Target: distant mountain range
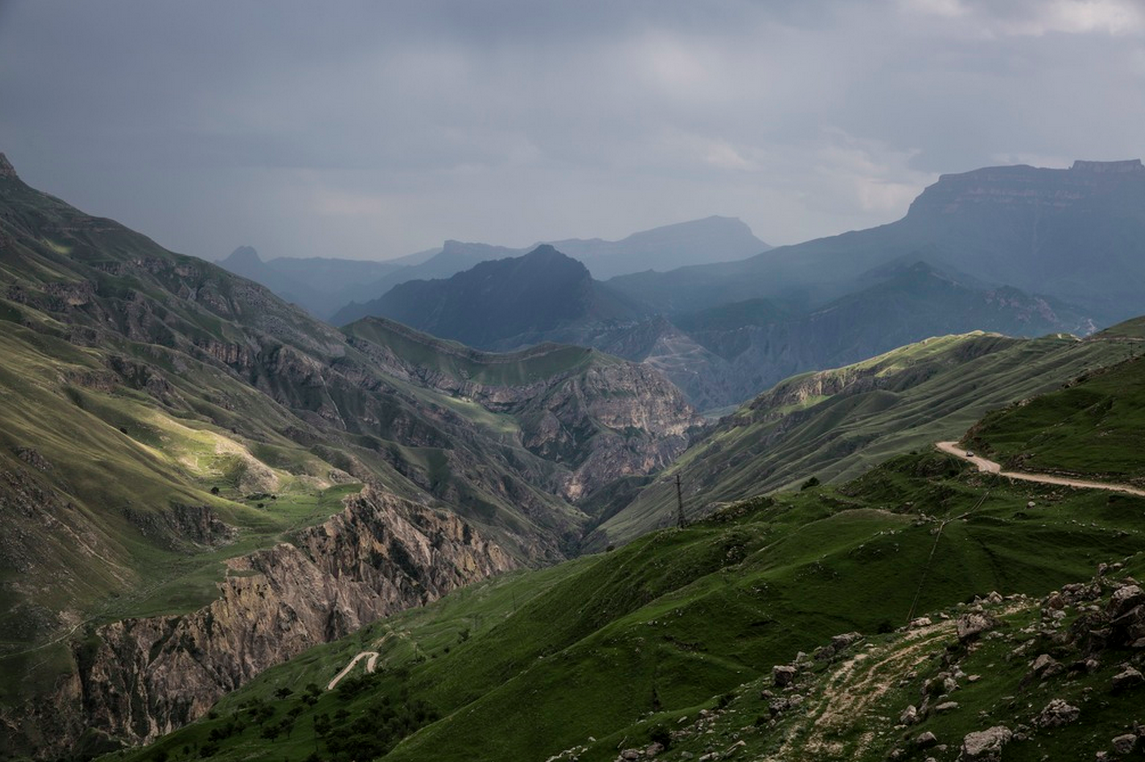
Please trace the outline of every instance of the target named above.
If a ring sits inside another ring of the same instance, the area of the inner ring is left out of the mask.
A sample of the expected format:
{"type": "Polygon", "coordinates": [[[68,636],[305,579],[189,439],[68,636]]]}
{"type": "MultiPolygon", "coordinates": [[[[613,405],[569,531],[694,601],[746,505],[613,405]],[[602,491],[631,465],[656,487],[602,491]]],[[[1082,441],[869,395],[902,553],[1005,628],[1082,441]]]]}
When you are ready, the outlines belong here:
{"type": "Polygon", "coordinates": [[[740,261],[626,275],[599,284],[552,257],[525,267],[505,258],[496,266],[444,280],[409,282],[376,301],[339,313],[336,323],[371,314],[385,315],[433,333],[494,350],[547,340],[585,344],[659,369],[703,409],[721,408],[744,400],[795,372],[843,365],[928,336],[984,330],[1026,337],[1059,332],[1087,335],[1099,327],[1145,310],[1145,171],[1140,162],[1078,162],[1068,171],[1005,166],[943,177],[916,199],[905,218],[893,224],[776,249],[740,261]],[[615,307],[626,296],[628,309],[601,309],[602,294],[615,307]]]}
{"type": "Polygon", "coordinates": [[[863,287],[865,275],[888,263],[924,261],[935,267],[990,286],[1008,285],[1030,293],[1048,295],[1082,306],[1108,324],[1141,312],[1145,290],[1145,169],[1139,160],[1108,162],[1077,161],[1069,170],[1018,166],[994,167],[941,177],[914,201],[905,217],[895,223],[776,249],[738,262],[688,267],[666,273],[641,273],[614,278],[609,285],[673,314],[754,298],[784,298],[813,308],[863,287]]]}
{"type": "Polygon", "coordinates": [[[668,316],[615,290],[611,284],[593,280],[584,266],[546,245],[525,256],[487,262],[447,279],[405,282],[370,304],[349,306],[334,317],[335,324],[348,323],[368,315],[388,317],[426,332],[484,349],[503,351],[546,341],[586,345],[656,368],[686,393],[694,405],[705,410],[723,408],[748,398],[786,377],[803,371],[844,365],[929,336],[983,330],[1028,337],[1060,332],[1085,335],[1096,328],[1084,310],[1052,298],[1032,296],[1012,287],[987,287],[972,279],[949,275],[924,262],[887,264],[855,279],[862,289],[808,310],[801,300],[754,299],[668,316]]]}
{"type": "MultiPolygon", "coordinates": [[[[228,270],[261,283],[280,296],[303,307],[321,319],[331,319],[339,310],[353,303],[365,303],[385,295],[392,287],[408,281],[447,278],[484,261],[521,256],[539,246],[516,248],[448,240],[441,247],[386,261],[364,261],[315,257],[303,259],[278,258],[263,262],[253,248],[243,245],[217,264],[228,270]]],[[[714,216],[635,233],[621,240],[572,239],[550,242],[554,247],[582,261],[597,280],[649,270],[665,272],[683,266],[736,260],[766,251],[772,247],[755,237],[746,223],[734,218],[714,216]]]]}

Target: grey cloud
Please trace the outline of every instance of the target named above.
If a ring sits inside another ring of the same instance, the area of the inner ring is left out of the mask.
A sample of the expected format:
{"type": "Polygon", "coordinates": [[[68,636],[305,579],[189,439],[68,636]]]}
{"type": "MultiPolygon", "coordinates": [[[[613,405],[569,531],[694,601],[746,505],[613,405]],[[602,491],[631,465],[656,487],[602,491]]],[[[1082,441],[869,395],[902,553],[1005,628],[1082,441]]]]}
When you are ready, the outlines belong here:
{"type": "Polygon", "coordinates": [[[935,175],[1005,160],[1137,157],[1145,42],[1134,26],[1133,2],[1094,0],[1089,17],[1070,0],[883,0],[876,3],[646,0],[639,2],[534,3],[525,0],[295,3],[26,2],[0,4],[0,144],[28,180],[97,213],[117,217],[176,249],[214,258],[247,241],[269,255],[397,256],[451,237],[514,245],[571,236],[620,237],[640,228],[712,214],[740,215],[765,241],[788,242],[893,220],[935,175]]]}

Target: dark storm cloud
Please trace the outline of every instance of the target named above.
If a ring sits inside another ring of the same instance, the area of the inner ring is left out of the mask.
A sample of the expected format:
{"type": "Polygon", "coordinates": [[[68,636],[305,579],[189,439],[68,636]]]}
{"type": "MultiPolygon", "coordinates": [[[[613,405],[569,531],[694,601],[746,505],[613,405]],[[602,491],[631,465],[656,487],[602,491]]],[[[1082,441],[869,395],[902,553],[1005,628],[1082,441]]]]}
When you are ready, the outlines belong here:
{"type": "Polygon", "coordinates": [[[937,173],[1013,161],[1061,165],[1074,158],[1138,157],[1145,64],[1145,16],[1136,0],[883,0],[879,2],[585,2],[257,3],[53,2],[0,3],[0,144],[27,180],[94,212],[116,217],[176,249],[214,258],[245,242],[273,255],[395,256],[449,237],[516,245],[569,236],[620,237],[636,229],[712,214],[740,215],[766,240],[785,242],[893,220],[937,173]]]}

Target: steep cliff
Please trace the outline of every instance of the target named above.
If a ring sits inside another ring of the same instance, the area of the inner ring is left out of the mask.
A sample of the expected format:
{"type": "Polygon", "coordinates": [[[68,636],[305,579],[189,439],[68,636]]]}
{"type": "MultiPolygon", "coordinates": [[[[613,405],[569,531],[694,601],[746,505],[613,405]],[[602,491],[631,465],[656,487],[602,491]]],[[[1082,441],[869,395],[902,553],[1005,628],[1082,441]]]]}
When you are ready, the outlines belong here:
{"type": "Polygon", "coordinates": [[[485,353],[426,335],[386,319],[368,318],[345,327],[353,347],[367,354],[392,375],[418,381],[461,400],[468,400],[497,415],[510,416],[517,426],[510,435],[530,452],[561,467],[559,493],[574,502],[622,476],[650,474],[664,467],[682,452],[702,422],[680,391],[651,367],[632,363],[587,348],[549,344],[507,354],[485,353]]]}
{"type": "Polygon", "coordinates": [[[375,619],[432,601],[451,590],[516,566],[503,549],[481,537],[459,518],[427,509],[371,487],[345,500],[345,510],[324,523],[301,532],[295,541],[229,560],[217,601],[188,615],[121,620],[92,629],[74,648],[75,673],[63,681],[50,701],[35,701],[29,712],[4,717],[9,732],[24,736],[23,743],[45,750],[62,751],[81,744],[92,750],[149,741],[203,715],[219,697],[260,673],[314,645],[343,637],[375,619]]]}

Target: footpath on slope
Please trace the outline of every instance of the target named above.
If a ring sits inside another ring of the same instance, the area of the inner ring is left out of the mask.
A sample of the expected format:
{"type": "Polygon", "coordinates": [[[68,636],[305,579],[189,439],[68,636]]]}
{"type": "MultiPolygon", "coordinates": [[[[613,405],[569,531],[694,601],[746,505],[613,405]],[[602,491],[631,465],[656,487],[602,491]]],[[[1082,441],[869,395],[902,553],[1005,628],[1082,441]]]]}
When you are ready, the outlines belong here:
{"type": "Polygon", "coordinates": [[[1145,496],[1145,490],[1128,485],[1080,480],[1046,474],[1003,471],[1000,464],[977,455],[973,456],[967,454],[967,451],[958,447],[956,442],[937,442],[936,446],[940,451],[960,458],[974,464],[980,472],[993,474],[1012,479],[1054,485],[1122,492],[1139,496],[1145,496]]]}

